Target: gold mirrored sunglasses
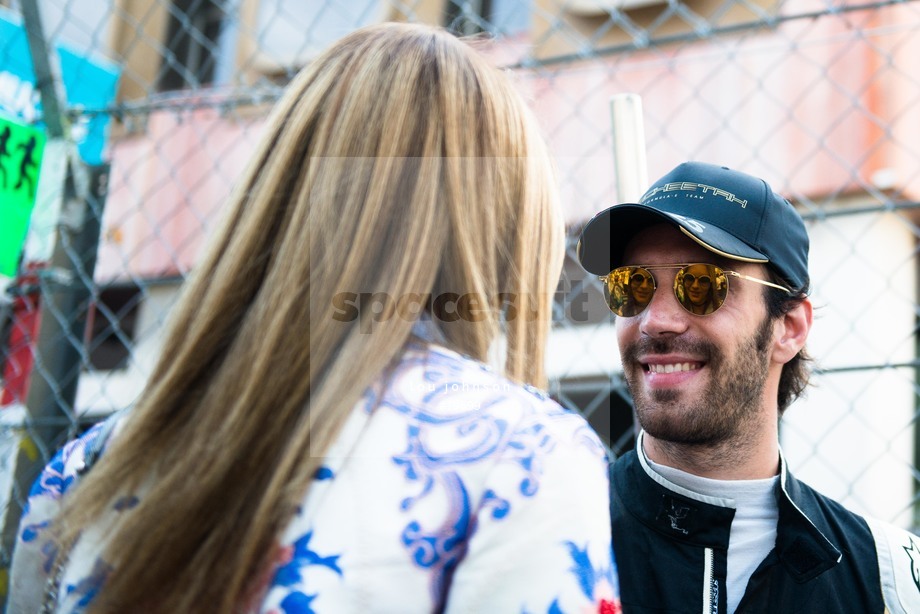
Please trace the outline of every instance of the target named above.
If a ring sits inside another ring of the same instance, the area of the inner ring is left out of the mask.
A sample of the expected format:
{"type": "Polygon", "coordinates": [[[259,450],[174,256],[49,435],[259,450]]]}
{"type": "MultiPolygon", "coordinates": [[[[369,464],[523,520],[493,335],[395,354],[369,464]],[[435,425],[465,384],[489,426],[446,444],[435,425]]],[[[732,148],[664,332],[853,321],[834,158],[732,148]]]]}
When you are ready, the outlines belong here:
{"type": "Polygon", "coordinates": [[[729,292],[729,277],[750,281],[781,290],[791,295],[792,291],[784,286],[705,263],[653,265],[619,267],[601,278],[606,302],[612,313],[622,317],[631,317],[640,314],[651,301],[657,288],[657,283],[651,271],[673,269],[679,270],[674,278],[673,291],[677,300],[685,310],[696,315],[707,315],[716,311],[724,304],[729,292]]]}

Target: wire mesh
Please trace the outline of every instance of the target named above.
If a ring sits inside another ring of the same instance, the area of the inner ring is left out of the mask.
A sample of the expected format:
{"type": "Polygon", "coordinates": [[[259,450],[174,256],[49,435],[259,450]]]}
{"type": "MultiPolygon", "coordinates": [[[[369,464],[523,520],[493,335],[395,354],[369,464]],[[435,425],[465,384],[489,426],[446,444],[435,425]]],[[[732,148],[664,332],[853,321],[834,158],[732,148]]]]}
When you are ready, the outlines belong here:
{"type": "MultiPolygon", "coordinates": [[[[614,169],[610,97],[629,91],[642,97],[649,177],[656,178],[684,159],[718,162],[762,177],[799,207],[810,229],[813,297],[818,316],[808,346],[818,365],[809,396],[795,403],[781,423],[782,446],[796,475],[855,510],[910,528],[917,527],[918,483],[917,413],[918,219],[920,178],[920,82],[920,6],[913,1],[843,2],[828,0],[310,0],[43,0],[0,3],[0,20],[27,31],[29,10],[36,9],[62,97],[61,118],[83,174],[43,169],[36,213],[48,202],[55,216],[50,222],[35,214],[18,276],[6,281],[0,311],[3,375],[0,415],[0,509],[6,509],[0,568],[11,558],[11,536],[28,486],[27,481],[67,438],[136,399],[157,355],[162,324],[262,130],[267,111],[295,72],[332,41],[360,26],[386,20],[433,23],[481,40],[477,44],[512,76],[534,109],[554,150],[570,235],[549,354],[552,394],[588,417],[615,455],[631,447],[633,434],[629,397],[620,374],[614,329],[596,281],[580,271],[573,250],[582,223],[621,196],[614,169]],[[79,100],[74,83],[95,82],[98,74],[115,75],[110,85],[79,100]],[[56,321],[52,338],[43,326],[56,321]]],[[[38,87],[15,74],[17,34],[0,37],[0,114],[35,123],[38,87]]]]}

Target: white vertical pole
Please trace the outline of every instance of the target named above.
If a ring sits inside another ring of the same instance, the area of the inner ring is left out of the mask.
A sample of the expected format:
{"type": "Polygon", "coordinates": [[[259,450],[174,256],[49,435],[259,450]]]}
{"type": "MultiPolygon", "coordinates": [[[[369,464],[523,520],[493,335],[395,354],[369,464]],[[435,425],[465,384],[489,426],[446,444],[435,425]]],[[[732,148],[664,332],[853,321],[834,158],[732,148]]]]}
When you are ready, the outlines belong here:
{"type": "MultiPolygon", "coordinates": [[[[612,96],[610,102],[613,144],[614,171],[617,187],[617,203],[637,203],[648,187],[648,174],[646,156],[646,147],[641,98],[638,94],[626,93],[612,96]]],[[[634,432],[637,436],[641,428],[633,411],[634,432]]]]}
{"type": "Polygon", "coordinates": [[[637,202],[648,188],[648,176],[645,139],[641,97],[635,93],[615,94],[610,101],[613,141],[614,172],[617,185],[617,203],[637,202]]]}

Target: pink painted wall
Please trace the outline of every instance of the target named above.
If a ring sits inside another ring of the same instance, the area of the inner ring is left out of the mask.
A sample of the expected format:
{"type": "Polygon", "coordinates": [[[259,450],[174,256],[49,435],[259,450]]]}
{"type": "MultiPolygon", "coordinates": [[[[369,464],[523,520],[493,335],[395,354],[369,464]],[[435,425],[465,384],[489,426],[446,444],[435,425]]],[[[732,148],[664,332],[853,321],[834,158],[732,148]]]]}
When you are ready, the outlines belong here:
{"type": "MultiPolygon", "coordinates": [[[[649,177],[652,181],[681,161],[691,159],[722,163],[763,177],[791,199],[819,202],[844,193],[868,190],[877,171],[886,169],[900,198],[915,198],[920,191],[920,114],[911,111],[920,103],[917,75],[903,71],[920,57],[920,39],[898,23],[911,23],[908,7],[852,13],[844,19],[828,18],[791,22],[777,29],[626,54],[518,72],[518,83],[543,125],[558,162],[560,185],[569,223],[577,226],[597,211],[617,202],[612,160],[609,98],[616,93],[635,92],[643,98],[649,177]]],[[[145,132],[113,143],[112,189],[108,199],[97,276],[102,280],[132,276],[159,277],[187,273],[260,133],[262,119],[242,120],[207,109],[180,114],[161,112],[151,115],[145,132]]],[[[527,51],[523,40],[510,40],[505,46],[485,50],[500,64],[513,63],[527,51]]]]}
{"type": "Polygon", "coordinates": [[[258,139],[264,118],[241,120],[223,116],[213,109],[201,109],[176,115],[172,112],[158,112],[151,115],[145,133],[113,143],[111,183],[105,211],[96,278],[103,280],[129,277],[161,277],[187,273],[192,266],[230,191],[245,165],[258,139]]]}

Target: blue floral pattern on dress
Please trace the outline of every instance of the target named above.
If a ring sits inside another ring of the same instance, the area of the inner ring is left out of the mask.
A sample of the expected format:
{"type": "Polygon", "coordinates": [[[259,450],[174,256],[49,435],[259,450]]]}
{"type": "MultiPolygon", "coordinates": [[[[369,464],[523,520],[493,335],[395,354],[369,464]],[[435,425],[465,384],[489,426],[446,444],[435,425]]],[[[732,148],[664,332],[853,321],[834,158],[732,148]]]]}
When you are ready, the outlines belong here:
{"type": "Polygon", "coordinates": [[[274,584],[278,586],[295,588],[281,603],[281,611],[287,614],[305,614],[314,612],[310,604],[316,599],[316,594],[306,594],[302,588],[304,569],[310,566],[324,567],[341,576],[342,572],[338,565],[339,555],[323,556],[312,550],[309,543],[314,533],[309,532],[294,543],[292,547],[288,548],[283,556],[290,556],[289,561],[277,569],[274,579],[274,584]]]}
{"type": "MultiPolygon", "coordinates": [[[[559,406],[540,391],[511,383],[484,365],[441,347],[412,343],[399,361],[363,394],[314,475],[314,481],[278,540],[278,553],[272,570],[252,579],[259,591],[250,611],[265,614],[306,614],[344,611],[425,611],[618,612],[617,585],[609,535],[607,467],[604,447],[582,417],[559,406]]],[[[14,568],[30,569],[27,586],[40,596],[57,550],[48,532],[63,495],[79,480],[85,454],[99,432],[95,428],[69,444],[49,463],[31,491],[28,511],[21,524],[14,568]]],[[[83,612],[116,571],[100,559],[105,531],[84,534],[69,557],[58,611],[73,614],[83,612]]],[[[132,509],[143,499],[143,491],[116,500],[115,514],[132,509]]]]}
{"type": "Polygon", "coordinates": [[[76,598],[76,602],[72,612],[75,614],[79,612],[84,612],[92,600],[98,593],[101,589],[107,577],[111,574],[112,570],[110,566],[100,559],[96,559],[90,574],[75,584],[66,586],[66,592],[69,598],[76,598]]]}

